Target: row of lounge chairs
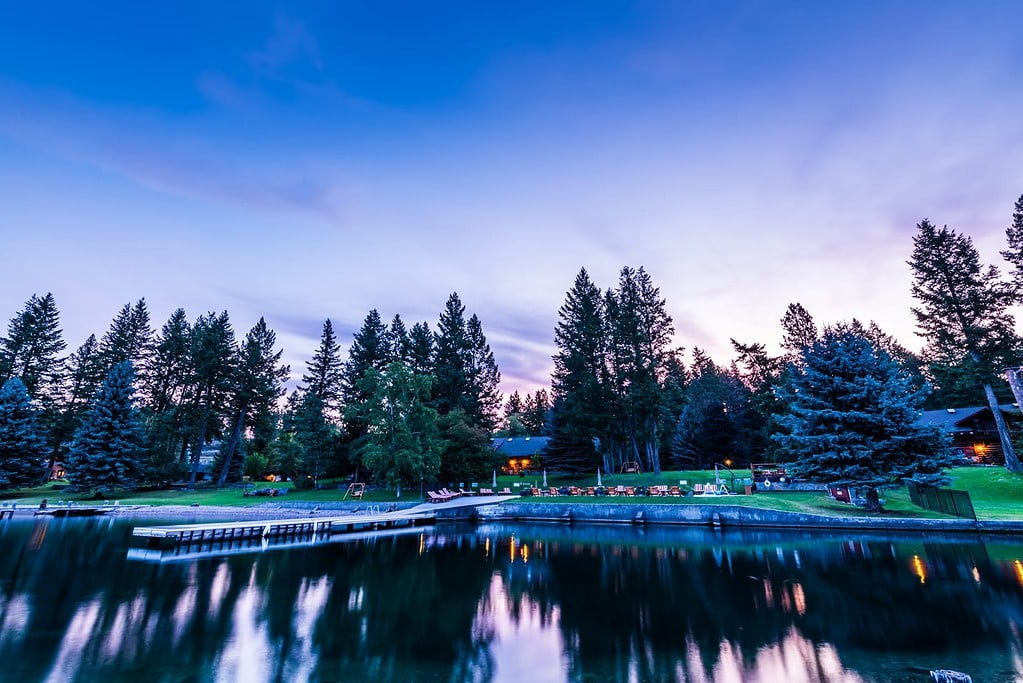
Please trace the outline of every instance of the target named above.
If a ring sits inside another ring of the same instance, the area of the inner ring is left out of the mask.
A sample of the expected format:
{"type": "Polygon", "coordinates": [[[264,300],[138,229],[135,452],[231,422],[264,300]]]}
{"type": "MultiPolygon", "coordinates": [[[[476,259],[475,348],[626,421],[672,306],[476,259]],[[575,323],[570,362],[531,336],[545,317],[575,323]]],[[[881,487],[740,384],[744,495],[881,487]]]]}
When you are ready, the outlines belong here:
{"type": "MultiPolygon", "coordinates": [[[[680,486],[656,485],[647,487],[623,486],[619,485],[602,487],[578,487],[574,486],[560,487],[532,488],[529,493],[533,496],[615,496],[680,497],[689,495],[689,490],[680,486]]],[[[696,495],[723,495],[729,492],[724,485],[709,484],[693,484],[692,493],[696,495]]]]}
{"type": "Polygon", "coordinates": [[[479,495],[483,496],[504,495],[514,495],[510,489],[506,487],[499,492],[495,493],[493,489],[487,488],[481,488],[477,491],[467,490],[461,488],[457,491],[451,491],[447,488],[443,488],[436,491],[427,491],[428,501],[432,503],[436,503],[445,502],[463,496],[472,496],[479,495]]]}

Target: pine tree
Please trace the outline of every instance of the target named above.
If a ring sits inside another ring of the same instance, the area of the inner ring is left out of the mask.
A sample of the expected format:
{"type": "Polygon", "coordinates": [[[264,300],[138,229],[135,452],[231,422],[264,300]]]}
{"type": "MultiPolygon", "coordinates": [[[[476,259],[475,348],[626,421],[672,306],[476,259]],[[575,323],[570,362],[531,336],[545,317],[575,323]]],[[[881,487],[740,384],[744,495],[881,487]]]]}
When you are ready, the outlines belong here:
{"type": "Polygon", "coordinates": [[[33,294],[24,307],[10,322],[6,338],[0,339],[0,382],[15,377],[20,378],[32,398],[47,407],[55,403],[59,394],[63,373],[63,364],[59,356],[66,347],[60,326],[59,315],[53,295],[49,292],[41,298],[33,294]]]}
{"type": "Polygon", "coordinates": [[[751,393],[736,374],[718,366],[700,349],[696,347],[691,371],[693,376],[685,390],[685,401],[677,422],[672,443],[673,456],[680,464],[701,469],[716,463],[727,464],[726,460],[744,463],[750,462],[754,453],[750,439],[757,433],[755,417],[750,405],[751,393]]]}
{"type": "Polygon", "coordinates": [[[551,403],[547,390],[541,388],[532,394],[528,394],[523,405],[521,420],[529,435],[539,435],[544,434],[550,417],[551,403]]]}
{"type": "Polygon", "coordinates": [[[782,396],[789,405],[789,412],[785,417],[787,433],[777,435],[780,446],[797,459],[791,470],[793,475],[811,481],[866,489],[867,510],[880,511],[878,489],[909,481],[929,485],[948,483],[942,471],[956,463],[938,428],[919,425],[918,414],[925,396],[886,352],[877,348],[857,329],[845,324],[826,328],[821,338],[803,352],[801,367],[782,396]]]}
{"type": "Polygon", "coordinates": [[[464,398],[469,389],[466,373],[466,360],[467,350],[466,327],[464,316],[465,308],[456,293],[451,293],[438,320],[438,331],[435,336],[435,348],[433,370],[435,381],[433,385],[433,398],[435,407],[439,414],[443,415],[461,406],[464,398]]]}
{"type": "Polygon", "coordinates": [[[46,478],[46,442],[39,425],[38,411],[33,405],[25,385],[18,377],[7,380],[0,389],[0,490],[4,490],[37,485],[46,478]]]}
{"type": "Polygon", "coordinates": [[[1000,252],[1004,259],[1013,266],[1012,277],[1018,293],[1023,293],[1023,194],[1016,201],[1011,223],[1007,229],[1007,250],[1000,252]]]}
{"type": "Polygon", "coordinates": [[[304,391],[316,395],[323,406],[326,415],[333,420],[338,418],[341,410],[342,374],[342,361],[340,355],[340,346],[336,339],[330,319],[326,319],[323,325],[320,344],[312,358],[307,364],[307,372],[302,378],[304,391]]]}
{"type": "Polygon", "coordinates": [[[523,402],[518,390],[514,390],[509,396],[505,403],[504,413],[505,423],[505,428],[507,428],[511,417],[520,415],[523,411],[523,402]]]}
{"type": "MultiPolygon", "coordinates": [[[[555,330],[556,353],[553,357],[552,389],[555,419],[552,419],[551,434],[565,453],[560,458],[566,462],[594,458],[593,440],[598,437],[606,444],[611,419],[609,381],[607,367],[603,296],[584,269],[580,270],[559,311],[559,321],[555,330]],[[571,448],[579,448],[577,455],[570,452],[571,448]]],[[[595,461],[589,464],[595,469],[598,465],[595,461]]]]}
{"type": "Polygon", "coordinates": [[[218,486],[223,487],[232,471],[240,477],[242,466],[241,458],[233,471],[232,463],[241,441],[243,427],[249,427],[263,450],[268,445],[272,432],[273,409],[278,399],[285,394],[284,384],[290,373],[290,367],[280,363],[284,350],[275,350],[276,336],[261,317],[254,327],[248,332],[238,354],[233,381],[234,407],[236,414],[231,435],[222,453],[218,486]]]}
{"type": "Polygon", "coordinates": [[[148,368],[153,352],[153,338],[154,332],[150,324],[150,317],[144,297],[138,300],[135,305],[125,304],[112,322],[110,327],[100,342],[100,349],[106,365],[105,370],[107,372],[116,365],[126,360],[131,361],[141,384],[143,375],[142,369],[148,368]]]}
{"type": "Polygon", "coordinates": [[[970,238],[945,227],[938,229],[925,219],[918,226],[918,234],[914,236],[914,249],[909,263],[913,273],[912,293],[920,305],[911,309],[917,321],[918,333],[928,341],[926,352],[929,361],[946,367],[960,364],[967,360],[975,371],[974,382],[983,388],[998,429],[1007,469],[1016,472],[1023,471],[1023,467],[1016,454],[992,384],[993,380],[1004,368],[1014,364],[1017,339],[1013,331],[1013,319],[1008,309],[1016,300],[1015,290],[1002,284],[996,267],[984,268],[970,238]]]}
{"type": "Polygon", "coordinates": [[[551,411],[549,437],[542,454],[543,465],[549,470],[574,474],[593,472],[600,467],[593,437],[587,437],[565,423],[566,414],[556,398],[551,411]]]}
{"type": "Polygon", "coordinates": [[[61,410],[61,416],[55,429],[54,440],[60,448],[69,443],[83,416],[105,377],[107,372],[95,335],[90,335],[88,339],[73,353],[67,359],[66,385],[61,410]]]}
{"type": "Polygon", "coordinates": [[[346,408],[346,432],[349,441],[354,441],[366,433],[367,425],[355,417],[361,411],[357,410],[347,410],[349,406],[355,407],[369,400],[369,396],[362,384],[362,380],[370,370],[382,371],[391,360],[391,348],[388,330],[383,323],[377,310],[373,309],[366,316],[360,329],[355,335],[342,371],[342,395],[346,408]]]}
{"type": "Polygon", "coordinates": [[[393,317],[385,335],[385,342],[388,353],[388,361],[393,362],[398,361],[408,365],[411,359],[411,352],[409,332],[400,316],[397,314],[393,317]]]}
{"type": "Polygon", "coordinates": [[[432,373],[434,364],[434,336],[426,322],[422,322],[414,324],[409,333],[409,344],[408,365],[415,373],[423,375],[432,373]]]}
{"type": "Polygon", "coordinates": [[[467,387],[460,404],[469,422],[487,431],[496,430],[501,399],[499,389],[501,376],[496,361],[484,334],[479,318],[473,313],[466,325],[466,333],[465,374],[467,387]]]}
{"type": "Polygon", "coordinates": [[[236,357],[234,334],[227,311],[220,314],[209,313],[199,317],[191,329],[189,361],[189,380],[190,412],[194,422],[192,428],[192,450],[189,475],[189,487],[194,486],[198,473],[202,448],[210,436],[219,436],[222,430],[224,417],[228,409],[234,371],[233,363],[236,357]]]}
{"type": "Polygon", "coordinates": [[[88,417],[76,433],[66,465],[69,480],[76,489],[86,491],[95,489],[102,493],[118,489],[134,488],[142,477],[143,431],[134,403],[134,372],[130,361],[123,361],[112,369],[94,400],[88,417]]]}
{"type": "Polygon", "coordinates": [[[189,439],[187,394],[189,390],[191,330],[185,310],[180,308],[173,312],[155,340],[153,357],[149,372],[140,380],[142,401],[148,419],[147,442],[149,449],[149,460],[147,464],[147,478],[162,483],[178,479],[184,472],[185,449],[189,439]]]}
{"type": "Polygon", "coordinates": [[[811,346],[819,337],[817,326],[810,314],[799,302],[789,304],[781,320],[783,335],[781,346],[786,351],[786,357],[789,362],[798,362],[803,350],[811,346]]]}
{"type": "Polygon", "coordinates": [[[623,461],[639,461],[648,472],[661,473],[660,446],[664,400],[662,384],[665,374],[667,361],[673,352],[669,345],[674,332],[671,318],[666,311],[666,304],[645,269],[622,268],[617,290],[608,293],[606,307],[609,345],[612,373],[611,383],[622,411],[618,426],[619,443],[611,463],[616,467],[623,461]]]}

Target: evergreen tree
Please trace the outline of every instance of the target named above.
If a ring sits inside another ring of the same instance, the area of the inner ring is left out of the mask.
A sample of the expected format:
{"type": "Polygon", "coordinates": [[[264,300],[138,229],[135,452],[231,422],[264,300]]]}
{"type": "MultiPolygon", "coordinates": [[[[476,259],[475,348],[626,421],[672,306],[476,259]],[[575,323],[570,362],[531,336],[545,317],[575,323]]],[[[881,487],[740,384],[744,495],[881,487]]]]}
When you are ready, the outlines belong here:
{"type": "Polygon", "coordinates": [[[23,382],[15,377],[6,381],[0,389],[0,490],[34,486],[46,479],[46,443],[39,424],[38,411],[32,404],[31,398],[23,382]]]}
{"type": "Polygon", "coordinates": [[[392,363],[382,372],[370,367],[362,381],[363,389],[369,396],[366,415],[370,427],[366,439],[357,445],[358,455],[378,481],[395,488],[400,497],[402,489],[426,481],[432,481],[441,468],[440,452],[443,444],[438,432],[437,413],[429,404],[431,379],[429,375],[417,375],[402,363],[392,363]]]}
{"type": "Polygon", "coordinates": [[[554,404],[551,410],[549,437],[542,454],[543,465],[549,470],[574,474],[593,472],[600,466],[593,437],[586,437],[565,423],[566,415],[559,400],[555,399],[554,404]]]}
{"type": "Polygon", "coordinates": [[[439,480],[453,485],[480,480],[493,471],[497,463],[495,454],[491,445],[489,432],[473,422],[459,408],[437,418],[439,459],[439,480]]]}
{"type": "Polygon", "coordinates": [[[728,461],[747,463],[751,461],[754,453],[750,437],[756,434],[755,416],[750,408],[750,392],[736,375],[714,364],[704,351],[694,348],[693,376],[686,389],[685,403],[678,420],[673,441],[673,455],[682,466],[692,465],[699,469],[728,461]]]}
{"type": "Polygon", "coordinates": [[[130,361],[122,361],[111,370],[96,396],[87,419],[77,431],[66,464],[68,478],[77,490],[97,489],[101,494],[116,489],[134,488],[140,480],[142,469],[143,431],[134,403],[134,371],[130,361]]]}
{"type": "Polygon", "coordinates": [[[514,415],[520,415],[524,411],[523,406],[523,402],[518,390],[514,390],[509,396],[505,403],[504,414],[506,429],[510,418],[514,415]]]}
{"type": "Polygon", "coordinates": [[[1023,467],[1016,454],[991,382],[1005,368],[1014,364],[1018,340],[1013,331],[1013,319],[1008,309],[1016,300],[1015,289],[1004,286],[995,267],[982,268],[978,253],[969,237],[944,227],[939,229],[926,220],[919,223],[910,264],[913,274],[912,293],[920,305],[912,309],[921,335],[928,341],[926,352],[928,361],[948,367],[960,364],[967,359],[974,370],[974,382],[982,387],[995,420],[1008,470],[1016,472],[1023,471],[1023,467]]]}
{"type": "Polygon", "coordinates": [[[293,462],[291,475],[300,487],[314,488],[318,485],[319,479],[325,475],[329,465],[334,458],[334,451],[336,440],[333,426],[326,420],[323,406],[318,395],[307,391],[296,395],[297,400],[291,402],[291,415],[289,423],[293,462]]]}
{"type": "Polygon", "coordinates": [[[818,338],[818,331],[817,326],[810,314],[799,302],[789,304],[781,320],[783,332],[782,347],[786,353],[786,359],[790,362],[798,362],[803,350],[810,347],[818,338]]]}
{"type": "MultiPolygon", "coordinates": [[[[290,367],[280,363],[284,350],[275,350],[276,336],[261,317],[254,327],[248,332],[241,346],[236,363],[233,392],[236,415],[231,436],[222,454],[218,486],[223,487],[231,473],[235,453],[239,447],[244,427],[249,427],[258,443],[257,448],[265,449],[272,435],[273,427],[273,412],[276,402],[285,392],[283,385],[290,373],[290,367]]],[[[240,458],[234,472],[239,477],[243,466],[240,458]]]]}
{"type": "Polygon", "coordinates": [[[105,367],[95,335],[91,335],[67,360],[67,379],[60,419],[55,429],[54,440],[58,448],[63,448],[64,444],[69,443],[84,414],[108,372],[105,367]]]}
{"type": "Polygon", "coordinates": [[[53,405],[58,397],[63,374],[63,366],[60,355],[66,347],[60,326],[59,315],[53,295],[48,293],[41,298],[33,294],[19,313],[10,321],[7,336],[0,340],[0,381],[4,382],[13,377],[19,377],[32,398],[46,407],[53,405]]]}
{"type": "Polygon", "coordinates": [[[606,308],[612,376],[611,383],[621,410],[611,463],[616,469],[624,461],[639,461],[647,471],[660,474],[660,447],[664,399],[662,386],[668,360],[673,352],[669,345],[674,332],[671,318],[666,311],[666,304],[645,269],[622,268],[617,290],[608,292],[606,308]]]}
{"type": "MultiPolygon", "coordinates": [[[[593,445],[594,438],[599,438],[606,443],[611,419],[609,383],[606,361],[606,334],[602,293],[590,279],[586,270],[581,268],[559,311],[559,321],[555,330],[555,344],[558,350],[553,357],[552,389],[555,419],[551,422],[551,437],[565,454],[557,456],[564,461],[579,461],[596,457],[593,445]],[[580,451],[574,454],[569,451],[577,447],[580,451]]],[[[590,464],[594,470],[598,466],[595,461],[590,464]]]]}
{"type": "Polygon", "coordinates": [[[142,400],[148,420],[147,439],[149,458],[147,465],[147,479],[162,483],[170,482],[182,476],[184,471],[185,451],[188,441],[188,405],[186,401],[190,378],[191,328],[185,311],[180,308],[173,312],[155,340],[153,357],[149,372],[141,378],[142,400]]]}
{"type": "Polygon", "coordinates": [[[1007,250],[1001,252],[1002,257],[1012,266],[1012,278],[1018,294],[1023,293],[1023,194],[1016,201],[1011,223],[1007,229],[1007,250]]]}
{"type": "Polygon", "coordinates": [[[409,334],[409,342],[408,365],[416,374],[431,374],[434,366],[434,336],[426,322],[414,324],[409,334]]]}
{"type": "Polygon", "coordinates": [[[340,355],[340,346],[336,339],[330,319],[326,319],[323,325],[320,344],[312,358],[307,364],[307,372],[302,378],[304,391],[316,395],[323,406],[326,415],[332,420],[339,417],[341,409],[342,375],[342,361],[340,355]]]}
{"type": "Polygon", "coordinates": [[[396,314],[393,318],[385,334],[385,342],[388,353],[388,358],[389,362],[399,361],[408,365],[411,359],[411,355],[410,338],[409,333],[400,315],[396,314]]]}
{"type": "Polygon", "coordinates": [[[786,359],[769,355],[764,344],[741,344],[732,338],[731,343],[737,355],[731,374],[740,381],[748,393],[749,422],[747,436],[750,447],[749,458],[761,461],[776,461],[774,444],[770,436],[778,430],[777,420],[784,411],[784,404],[777,399],[777,389],[782,384],[786,359]]]}
{"type": "Polygon", "coordinates": [[[434,405],[439,414],[443,415],[461,406],[464,398],[469,390],[466,368],[467,342],[464,314],[465,308],[456,293],[452,293],[449,297],[438,321],[438,331],[435,336],[435,348],[433,370],[435,381],[433,385],[433,395],[434,405]]]}
{"type": "Polygon", "coordinates": [[[496,430],[501,399],[499,389],[501,376],[496,361],[484,334],[479,318],[473,313],[466,326],[466,337],[465,372],[467,389],[459,405],[470,422],[487,431],[496,430]]]}
{"type": "Polygon", "coordinates": [[[136,371],[136,376],[141,379],[143,368],[148,368],[153,351],[153,330],[150,324],[150,317],[146,303],[144,298],[137,301],[135,305],[125,304],[112,322],[109,329],[100,342],[100,350],[105,362],[105,371],[107,372],[116,365],[126,360],[131,361],[136,371]]]}
{"type": "Polygon", "coordinates": [[[391,347],[388,328],[382,323],[379,313],[374,308],[367,315],[360,329],[355,335],[349,351],[349,356],[343,367],[342,376],[343,397],[346,408],[346,429],[348,442],[354,441],[366,434],[367,425],[357,417],[361,411],[357,409],[348,411],[349,406],[356,407],[368,401],[370,396],[361,382],[369,370],[382,371],[391,361],[391,347]]]}
{"type": "Polygon", "coordinates": [[[777,435],[780,446],[797,460],[791,469],[793,475],[811,481],[866,489],[867,510],[880,511],[878,489],[909,481],[929,485],[948,483],[942,470],[954,465],[955,461],[938,428],[919,425],[918,416],[923,400],[923,391],[913,386],[912,380],[884,350],[876,348],[856,327],[844,324],[825,329],[821,338],[803,352],[801,366],[783,395],[790,408],[785,417],[787,432],[777,435]]]}
{"type": "Polygon", "coordinates": [[[527,394],[523,407],[521,421],[529,435],[539,435],[545,432],[550,417],[551,403],[547,390],[541,388],[532,394],[527,394]]]}
{"type": "Polygon", "coordinates": [[[211,312],[198,318],[191,330],[189,361],[189,390],[191,418],[195,420],[192,429],[192,451],[189,475],[189,487],[194,486],[198,473],[201,451],[208,438],[220,436],[223,426],[223,420],[228,409],[234,374],[234,361],[236,357],[234,334],[227,311],[218,315],[211,312]]]}

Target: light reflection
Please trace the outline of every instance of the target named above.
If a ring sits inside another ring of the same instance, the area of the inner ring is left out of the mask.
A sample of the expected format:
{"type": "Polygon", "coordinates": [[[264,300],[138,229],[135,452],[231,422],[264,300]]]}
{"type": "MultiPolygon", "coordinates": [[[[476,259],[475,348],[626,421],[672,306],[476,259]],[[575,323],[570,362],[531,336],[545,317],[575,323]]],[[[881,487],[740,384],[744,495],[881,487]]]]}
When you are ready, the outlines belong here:
{"type": "Polygon", "coordinates": [[[31,615],[31,609],[26,596],[22,594],[17,594],[7,599],[0,611],[0,646],[6,641],[20,638],[25,634],[31,615]]]}
{"type": "Polygon", "coordinates": [[[919,577],[921,585],[922,584],[926,583],[927,574],[926,571],[926,566],[918,555],[914,555],[912,561],[914,573],[919,577]]]}
{"type": "Polygon", "coordinates": [[[79,606],[76,610],[63,636],[56,659],[46,679],[46,683],[62,683],[73,679],[84,651],[91,640],[100,614],[101,606],[101,600],[98,598],[79,606]]]}
{"type": "Polygon", "coordinates": [[[1023,564],[1019,559],[1015,560],[1013,565],[1017,581],[1023,587],[1023,564]]]}

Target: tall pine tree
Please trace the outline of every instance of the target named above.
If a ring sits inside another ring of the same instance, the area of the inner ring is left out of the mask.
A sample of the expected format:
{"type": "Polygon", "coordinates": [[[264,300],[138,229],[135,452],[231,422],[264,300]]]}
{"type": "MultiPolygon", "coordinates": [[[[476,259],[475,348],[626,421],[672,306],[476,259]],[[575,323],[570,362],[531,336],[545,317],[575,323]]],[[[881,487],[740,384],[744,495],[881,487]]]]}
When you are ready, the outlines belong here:
{"type": "Polygon", "coordinates": [[[285,393],[284,384],[290,373],[290,368],[280,363],[284,350],[275,350],[276,336],[261,317],[254,327],[248,332],[238,352],[233,381],[233,397],[235,416],[230,438],[221,454],[220,472],[217,485],[223,487],[231,475],[240,476],[242,469],[241,457],[237,461],[237,466],[231,469],[241,442],[243,429],[249,427],[263,449],[269,444],[273,429],[273,411],[277,401],[285,393]]]}
{"type": "Polygon", "coordinates": [[[1016,472],[1023,471],[1023,467],[1016,454],[992,384],[1001,371],[1013,364],[1018,338],[1013,331],[1013,319],[1008,309],[1016,300],[1015,290],[1001,283],[998,271],[994,266],[982,268],[979,255],[970,238],[945,227],[939,229],[926,220],[918,223],[910,265],[913,273],[912,293],[920,305],[911,309],[917,321],[918,333],[927,340],[926,357],[931,364],[947,368],[962,365],[970,369],[975,385],[981,387],[995,420],[1008,470],[1016,472]]]}
{"type": "Polygon", "coordinates": [[[17,376],[6,381],[0,389],[0,490],[4,490],[38,485],[47,479],[46,464],[47,446],[38,420],[38,411],[34,406],[23,382],[17,376]]]}
{"type": "Polygon", "coordinates": [[[311,360],[307,362],[307,371],[302,378],[304,391],[316,395],[329,419],[334,420],[339,418],[341,409],[342,375],[342,362],[340,354],[340,346],[336,339],[331,321],[328,317],[323,324],[320,343],[311,360]]]}
{"type": "Polygon", "coordinates": [[[52,292],[40,297],[33,294],[19,313],[10,321],[7,336],[0,340],[0,381],[4,382],[13,377],[19,377],[32,398],[46,407],[53,405],[59,396],[63,373],[63,365],[60,355],[66,348],[60,325],[59,314],[52,292]]]}
{"type": "Polygon", "coordinates": [[[130,361],[122,361],[111,370],[96,396],[86,420],[77,431],[65,465],[70,480],[75,489],[87,491],[94,489],[104,493],[118,489],[128,489],[136,487],[142,475],[143,429],[134,404],[134,371],[130,361]]]}

